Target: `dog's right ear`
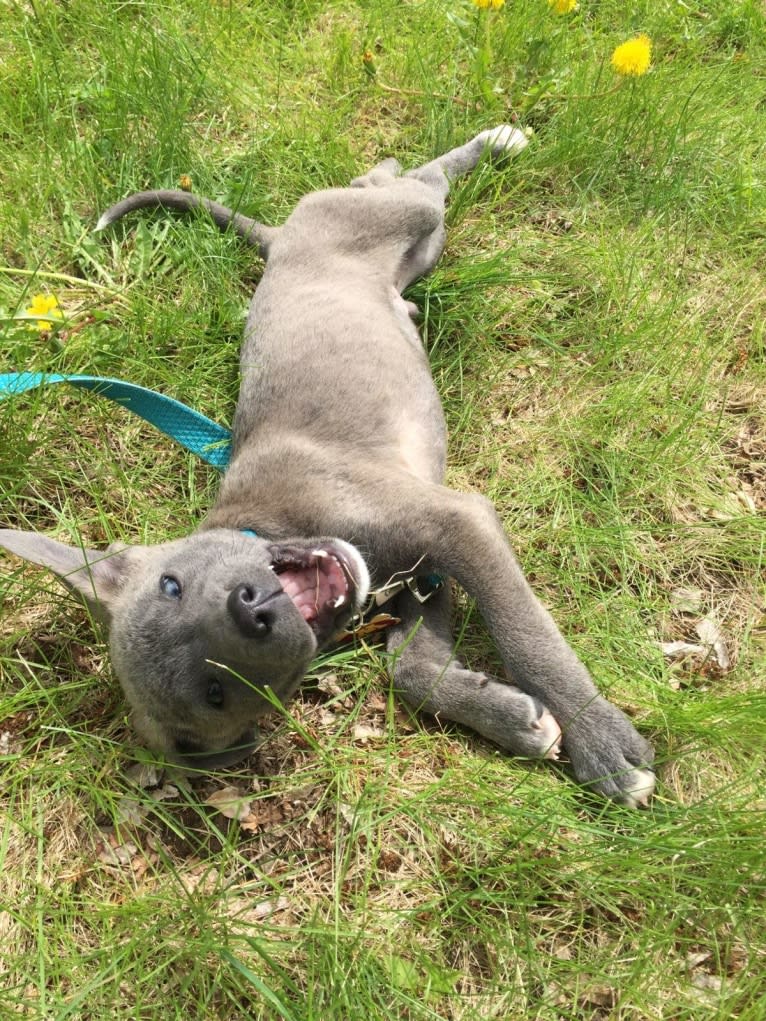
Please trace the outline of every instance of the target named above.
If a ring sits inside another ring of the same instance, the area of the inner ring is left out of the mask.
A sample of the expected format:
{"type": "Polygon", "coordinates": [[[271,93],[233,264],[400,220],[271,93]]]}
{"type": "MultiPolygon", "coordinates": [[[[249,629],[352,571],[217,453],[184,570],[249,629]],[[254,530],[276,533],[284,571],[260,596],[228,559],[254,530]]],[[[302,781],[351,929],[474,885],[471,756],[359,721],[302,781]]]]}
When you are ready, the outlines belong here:
{"type": "Polygon", "coordinates": [[[0,546],[28,561],[50,569],[71,589],[83,598],[94,614],[108,620],[110,616],[110,608],[123,586],[128,572],[128,547],[114,544],[103,552],[72,547],[35,532],[0,529],[0,546]]]}

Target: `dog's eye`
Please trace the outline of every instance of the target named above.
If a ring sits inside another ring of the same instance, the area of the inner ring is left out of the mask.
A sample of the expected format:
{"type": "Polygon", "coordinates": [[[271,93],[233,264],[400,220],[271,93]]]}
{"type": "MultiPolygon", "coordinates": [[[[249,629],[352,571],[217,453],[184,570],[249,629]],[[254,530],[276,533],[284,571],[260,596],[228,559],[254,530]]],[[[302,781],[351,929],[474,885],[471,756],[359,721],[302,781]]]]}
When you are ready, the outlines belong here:
{"type": "Polygon", "coordinates": [[[170,575],[163,575],[160,580],[160,589],[163,594],[175,599],[181,599],[182,589],[180,583],[176,578],[170,575]]]}
{"type": "Polygon", "coordinates": [[[222,707],[224,702],[224,694],[222,686],[220,682],[212,679],[209,683],[206,695],[206,701],[210,706],[218,708],[222,707]]]}

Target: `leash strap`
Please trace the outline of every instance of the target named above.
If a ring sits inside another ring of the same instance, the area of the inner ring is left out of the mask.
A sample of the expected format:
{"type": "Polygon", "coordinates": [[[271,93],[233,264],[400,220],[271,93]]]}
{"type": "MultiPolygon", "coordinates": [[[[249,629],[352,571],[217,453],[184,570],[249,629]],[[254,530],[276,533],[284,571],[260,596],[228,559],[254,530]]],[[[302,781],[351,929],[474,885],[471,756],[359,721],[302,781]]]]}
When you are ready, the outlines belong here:
{"type": "Polygon", "coordinates": [[[144,419],[181,445],[222,472],[228,466],[231,449],[231,435],[228,430],[177,400],[140,386],[115,379],[84,375],[67,375],[44,373],[20,372],[0,374],[0,399],[25,392],[46,385],[64,383],[94,392],[98,396],[106,397],[144,419]]]}

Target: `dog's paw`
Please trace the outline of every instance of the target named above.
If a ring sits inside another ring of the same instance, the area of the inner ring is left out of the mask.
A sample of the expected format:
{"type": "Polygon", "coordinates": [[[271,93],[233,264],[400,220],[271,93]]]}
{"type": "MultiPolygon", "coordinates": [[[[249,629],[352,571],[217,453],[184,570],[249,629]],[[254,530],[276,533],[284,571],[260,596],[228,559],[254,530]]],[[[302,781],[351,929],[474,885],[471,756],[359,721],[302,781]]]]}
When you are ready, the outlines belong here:
{"type": "Polygon", "coordinates": [[[531,758],[558,759],[561,748],[561,729],[552,714],[539,700],[504,682],[479,674],[463,671],[466,675],[478,679],[481,694],[473,718],[463,721],[513,755],[531,758]]]}
{"type": "Polygon", "coordinates": [[[530,729],[536,732],[539,738],[540,756],[546,759],[558,760],[561,750],[562,731],[554,717],[546,707],[538,703],[540,714],[537,718],[530,721],[530,729]]]}
{"type": "Polygon", "coordinates": [[[578,782],[589,789],[629,807],[647,806],[655,788],[655,775],[652,768],[654,754],[651,745],[638,733],[625,715],[605,700],[599,699],[564,731],[564,746],[578,782]]]}
{"type": "Polygon", "coordinates": [[[653,769],[635,769],[626,778],[629,782],[623,786],[622,792],[618,800],[630,808],[647,807],[655,789],[656,777],[653,769]]]}
{"type": "Polygon", "coordinates": [[[503,124],[482,133],[481,137],[490,148],[494,158],[505,157],[523,150],[528,144],[529,140],[524,131],[512,125],[503,124]]]}

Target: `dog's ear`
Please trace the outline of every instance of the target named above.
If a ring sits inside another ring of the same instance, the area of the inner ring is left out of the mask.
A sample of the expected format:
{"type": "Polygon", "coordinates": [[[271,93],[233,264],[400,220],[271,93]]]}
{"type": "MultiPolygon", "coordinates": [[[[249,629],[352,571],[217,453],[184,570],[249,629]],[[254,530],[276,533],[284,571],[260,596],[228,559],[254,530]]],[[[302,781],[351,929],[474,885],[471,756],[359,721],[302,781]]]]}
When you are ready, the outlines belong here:
{"type": "Polygon", "coordinates": [[[111,606],[124,584],[128,571],[127,547],[114,544],[103,552],[72,547],[35,532],[0,529],[0,546],[28,561],[50,569],[71,589],[81,597],[95,614],[108,620],[111,606]]]}

